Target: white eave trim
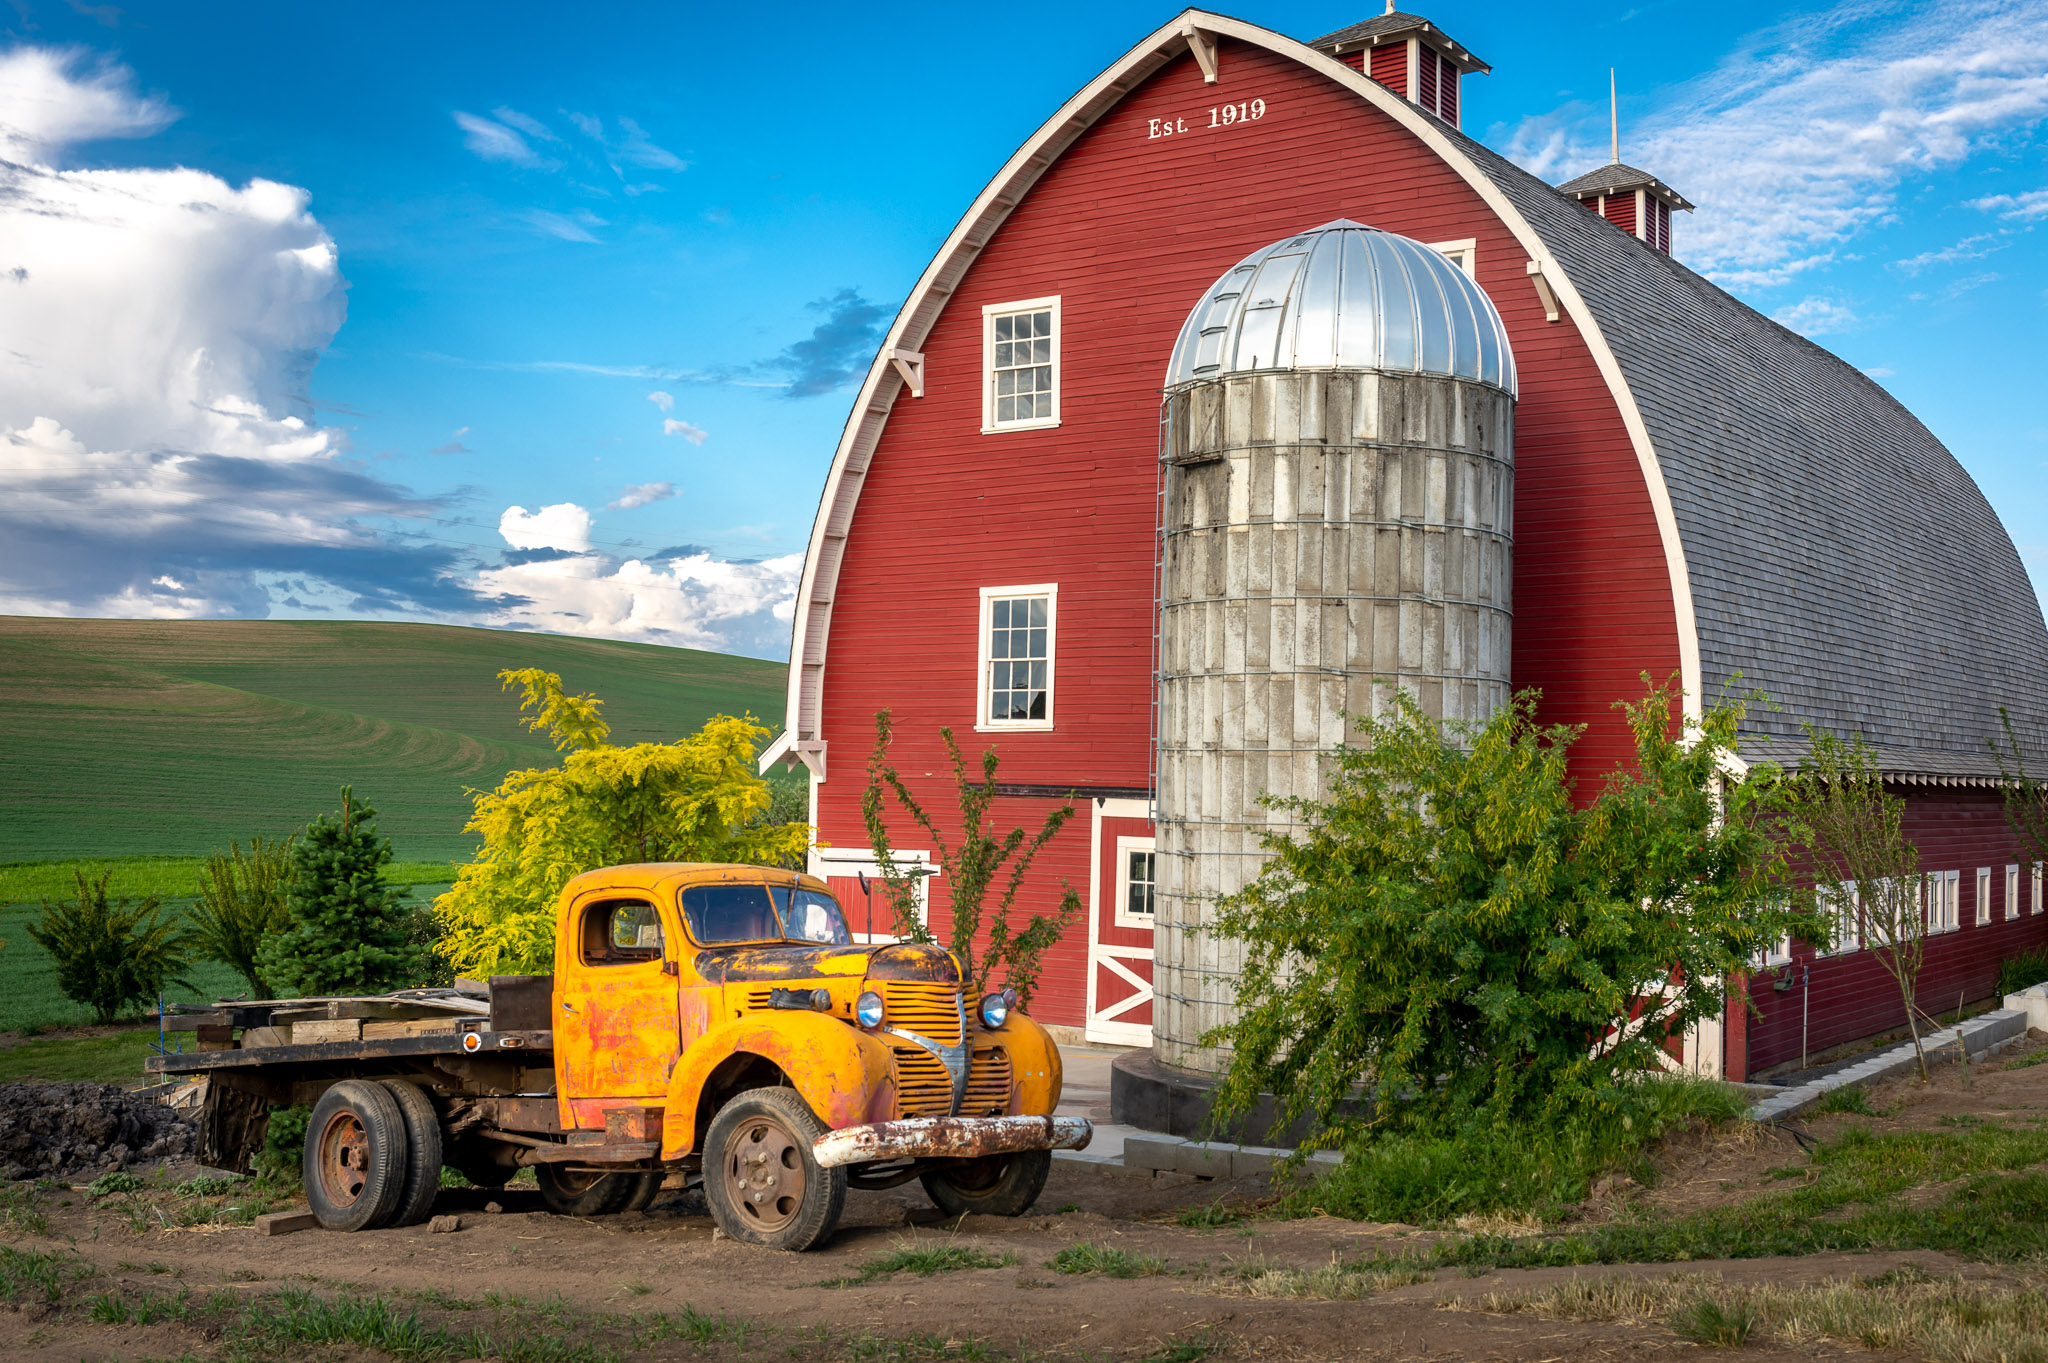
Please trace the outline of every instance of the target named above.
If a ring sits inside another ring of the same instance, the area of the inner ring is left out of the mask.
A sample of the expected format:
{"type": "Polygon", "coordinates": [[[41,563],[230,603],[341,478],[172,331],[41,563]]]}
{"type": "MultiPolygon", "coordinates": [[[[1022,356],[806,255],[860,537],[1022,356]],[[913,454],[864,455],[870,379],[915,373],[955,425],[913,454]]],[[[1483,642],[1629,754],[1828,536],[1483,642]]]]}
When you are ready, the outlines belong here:
{"type": "Polygon", "coordinates": [[[899,351],[921,352],[925,336],[983,245],[1061,153],[1148,75],[1188,52],[1187,27],[1196,26],[1213,41],[1227,37],[1299,62],[1356,93],[1422,141],[1462,178],[1516,238],[1582,334],[1622,415],[1653,505],[1670,581],[1687,719],[1703,715],[1700,650],[1689,577],[1671,498],[1642,416],[1614,354],[1569,276],[1528,221],[1429,115],[1363,74],[1295,40],[1240,20],[1189,8],[1153,32],[1071,98],[1016,151],[974,201],[918,280],[885,337],[857,396],[832,462],[807,551],[794,612],[785,733],[801,740],[818,737],[817,701],[822,695],[825,649],[840,557],[868,464],[902,380],[890,358],[899,351]],[[819,571],[829,549],[830,572],[819,571]]]}

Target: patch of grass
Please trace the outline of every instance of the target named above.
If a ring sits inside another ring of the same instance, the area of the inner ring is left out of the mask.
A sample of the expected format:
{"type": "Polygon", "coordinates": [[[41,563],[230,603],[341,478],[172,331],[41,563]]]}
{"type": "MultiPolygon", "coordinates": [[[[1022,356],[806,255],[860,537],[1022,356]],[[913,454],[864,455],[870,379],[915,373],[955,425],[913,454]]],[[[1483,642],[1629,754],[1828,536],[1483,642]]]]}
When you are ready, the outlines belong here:
{"type": "Polygon", "coordinates": [[[2048,946],[2037,946],[2004,958],[2000,961],[1997,991],[2001,997],[2048,981],[2048,946]]]}
{"type": "Polygon", "coordinates": [[[1237,1224],[1245,1219],[1244,1213],[1224,1206],[1219,1202],[1200,1207],[1183,1209],[1175,1219],[1175,1224],[1185,1228],[1215,1228],[1237,1224]]]}
{"type": "MultiPolygon", "coordinates": [[[[0,1049],[0,1083],[34,1079],[50,1082],[89,1082],[134,1084],[145,1079],[144,1060],[153,1053],[159,1036],[154,1024],[96,1036],[40,1038],[0,1049]]],[[[2,957],[15,949],[11,942],[2,957]]]]}
{"type": "Polygon", "coordinates": [[[1210,1333],[1205,1332],[1193,1338],[1175,1342],[1161,1352],[1149,1356],[1141,1363],[1200,1363],[1222,1346],[1210,1333]]]}
{"type": "Polygon", "coordinates": [[[49,1234],[49,1222],[42,1205],[41,1191],[34,1184],[17,1183],[13,1184],[0,1184],[0,1224],[4,1224],[8,1229],[26,1234],[40,1236],[49,1234]]]}
{"type": "Polygon", "coordinates": [[[136,1299],[127,1298],[116,1292],[103,1293],[91,1299],[87,1317],[96,1323],[118,1325],[148,1325],[162,1321],[187,1322],[192,1318],[195,1308],[189,1289],[181,1288],[175,1295],[148,1294],[136,1299]]]}
{"type": "Polygon", "coordinates": [[[1510,1131],[1476,1130],[1451,1139],[1391,1133],[1350,1148],[1338,1169],[1288,1195],[1281,1204],[1283,1214],[1325,1213],[1357,1219],[1429,1226],[1451,1222],[1462,1216],[1521,1212],[1550,1222],[1586,1197],[1594,1178],[1611,1169],[1624,1169],[1642,1183],[1653,1177],[1642,1153],[1647,1144],[1675,1128],[1694,1123],[1716,1126],[1740,1119],[1746,1103],[1732,1088],[1708,1081],[1673,1077],[1644,1082],[1645,1110],[1636,1116],[1563,1131],[1527,1127],[1510,1131]]]}
{"type": "Polygon", "coordinates": [[[1829,1090],[1814,1107],[1815,1113],[1828,1114],[1849,1114],[1871,1116],[1879,1115],[1870,1105],[1867,1091],[1860,1085],[1851,1084],[1829,1090]]]}
{"type": "Polygon", "coordinates": [[[1811,1181],[1799,1187],[1765,1193],[1730,1206],[1676,1216],[1646,1216],[1566,1234],[1535,1236],[1482,1235],[1440,1243],[1430,1254],[1430,1263],[1512,1268],[1627,1262],[1664,1262],[1844,1251],[1933,1249],[1981,1260],[2010,1262],[2048,1253],[2048,1175],[2025,1171],[2048,1158],[2048,1129],[1987,1123],[1970,1128],[1873,1134],[1865,1127],[1850,1130],[1815,1149],[1811,1181]],[[1902,1193],[1930,1185],[1945,1185],[1945,1192],[1931,1200],[1906,1199],[1902,1193]]]}
{"type": "Polygon", "coordinates": [[[861,1265],[853,1275],[825,1281],[820,1286],[832,1287],[863,1286],[904,1272],[926,1277],[948,1272],[1005,1267],[1019,1262],[1017,1256],[1009,1253],[991,1254],[950,1243],[920,1245],[908,1242],[899,1242],[891,1252],[870,1258],[861,1265]]]}
{"type": "MultiPolygon", "coordinates": [[[[73,897],[76,892],[75,872],[85,872],[91,879],[110,872],[109,895],[137,900],[153,893],[167,900],[189,900],[197,897],[204,856],[146,856],[15,862],[0,865],[0,905],[39,905],[41,901],[73,897]]],[[[446,861],[391,862],[383,869],[388,883],[406,886],[445,886],[453,882],[457,865],[446,861]]]]}
{"type": "Polygon", "coordinates": [[[1796,1347],[1828,1342],[1864,1349],[1911,1352],[1937,1363],[2044,1363],[2048,1358],[2048,1295],[2039,1288],[1935,1278],[1909,1268],[1867,1278],[1840,1280],[1813,1287],[1729,1286],[1716,1275],[1681,1275],[1652,1279],[1616,1275],[1574,1280],[1531,1293],[1493,1293],[1472,1300],[1445,1299],[1440,1308],[1504,1314],[1526,1312],[1548,1319],[1612,1322],[1664,1322],[1698,1343],[1727,1347],[1764,1335],[1796,1347]]]}
{"type": "Polygon", "coordinates": [[[1094,1273],[1109,1277],[1126,1279],[1159,1275],[1165,1271],[1165,1262],[1157,1256],[1137,1254],[1119,1248],[1084,1243],[1060,1249],[1046,1265],[1061,1273],[1072,1274],[1094,1273]]]}
{"type": "Polygon", "coordinates": [[[2006,1070],[2016,1070],[2030,1068],[2048,1061],[2048,1047],[2027,1056],[2007,1061],[2002,1068],[2006,1070]]]}
{"type": "Polygon", "coordinates": [[[59,1302],[71,1285],[92,1276],[92,1270],[73,1255],[0,1247],[0,1300],[19,1302],[38,1299],[51,1303],[59,1302]]]}
{"type": "Polygon", "coordinates": [[[715,1345],[733,1344],[744,1354],[751,1337],[759,1327],[753,1322],[716,1313],[706,1312],[686,1304],[678,1312],[634,1317],[634,1342],[639,1346],[669,1340],[679,1340],[696,1346],[700,1351],[715,1345]]]}
{"type": "Polygon", "coordinates": [[[1052,1215],[1060,1215],[1078,1212],[1082,1210],[1078,1203],[1067,1202],[1053,1209],[1052,1215]]]}
{"type": "Polygon", "coordinates": [[[1434,1273],[1418,1264],[1371,1262],[1363,1264],[1335,1263],[1309,1270],[1270,1266],[1258,1257],[1240,1262],[1216,1284],[1219,1289],[1261,1297],[1304,1298],[1335,1300],[1358,1300],[1397,1287],[1432,1281],[1434,1273]]]}

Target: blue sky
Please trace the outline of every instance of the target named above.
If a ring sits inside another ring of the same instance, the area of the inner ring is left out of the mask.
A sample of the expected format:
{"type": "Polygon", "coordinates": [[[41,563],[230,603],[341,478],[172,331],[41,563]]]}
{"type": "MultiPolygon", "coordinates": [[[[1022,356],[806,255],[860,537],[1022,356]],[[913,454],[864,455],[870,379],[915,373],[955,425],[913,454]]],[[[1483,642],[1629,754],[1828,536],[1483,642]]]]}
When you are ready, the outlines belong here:
{"type": "MultiPolygon", "coordinates": [[[[787,601],[855,371],[959,211],[1021,140],[1072,91],[1174,10],[1103,3],[1031,24],[995,7],[907,6],[849,21],[840,7],[88,5],[19,0],[0,28],[0,555],[0,611],[68,614],[385,616],[588,632],[781,656],[787,645],[787,601]]],[[[2048,582],[2048,423],[2031,378],[2048,359],[2047,5],[1970,1],[1759,10],[1745,32],[1725,6],[1584,4],[1569,10],[1462,3],[1418,7],[1495,68],[1465,84],[1465,128],[1555,182],[1606,160],[1606,71],[1619,67],[1624,159],[1659,174],[1702,206],[1675,226],[1676,255],[1880,378],[1952,448],[1997,508],[2039,584],[2048,582]]],[[[1305,39],[1377,11],[1366,5],[1263,4],[1230,12],[1305,39]]]]}

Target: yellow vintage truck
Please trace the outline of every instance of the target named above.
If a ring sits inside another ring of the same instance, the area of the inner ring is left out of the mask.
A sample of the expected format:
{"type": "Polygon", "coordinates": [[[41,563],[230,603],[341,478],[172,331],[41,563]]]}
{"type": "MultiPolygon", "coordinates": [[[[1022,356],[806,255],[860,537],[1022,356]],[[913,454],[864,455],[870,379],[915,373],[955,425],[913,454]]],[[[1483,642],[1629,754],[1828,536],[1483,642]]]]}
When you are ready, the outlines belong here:
{"type": "Polygon", "coordinates": [[[310,1105],[303,1161],[305,1192],[322,1226],[341,1231],[410,1224],[430,1216],[444,1163],[480,1186],[497,1187],[530,1166],[549,1208],[589,1216],[649,1206],[661,1190],[700,1185],[714,1220],[734,1240],[799,1251],[831,1235],[849,1189],[886,1189],[916,1178],[944,1211],[1022,1215],[1044,1187],[1052,1149],[1086,1146],[1089,1122],[1055,1115],[1063,1078],[1057,1045],[1003,993],[967,997],[958,961],[945,949],[912,943],[857,944],[824,882],[795,872],[741,865],[664,863],[608,867],[571,880],[558,902],[554,973],[361,998],[236,1001],[180,1011],[168,1024],[193,1035],[198,1047],[148,1061],[167,1078],[204,1078],[200,1162],[247,1172],[274,1109],[310,1105]]]}

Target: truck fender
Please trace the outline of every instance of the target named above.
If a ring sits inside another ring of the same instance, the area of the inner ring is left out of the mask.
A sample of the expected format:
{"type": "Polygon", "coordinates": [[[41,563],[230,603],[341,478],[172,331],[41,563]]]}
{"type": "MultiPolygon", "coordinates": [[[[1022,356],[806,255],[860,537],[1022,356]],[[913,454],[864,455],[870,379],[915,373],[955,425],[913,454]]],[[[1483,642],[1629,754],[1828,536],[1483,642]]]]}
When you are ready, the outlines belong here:
{"type": "Polygon", "coordinates": [[[1008,1112],[1013,1115],[1044,1115],[1053,1113],[1061,1098],[1063,1086],[1063,1066],[1059,1048],[1042,1026],[1023,1014],[1012,1014],[1004,1028],[993,1034],[1008,1053],[1013,1069],[1013,1086],[1008,1112]]]}
{"type": "Polygon", "coordinates": [[[727,1061],[740,1056],[758,1057],[775,1065],[824,1124],[831,1129],[890,1119],[894,1114],[893,1056],[887,1045],[839,1020],[819,1013],[779,1010],[744,1017],[713,1027],[688,1048],[671,1074],[663,1121],[662,1159],[670,1161],[691,1153],[697,1143],[699,1107],[716,1071],[727,1061]]]}

